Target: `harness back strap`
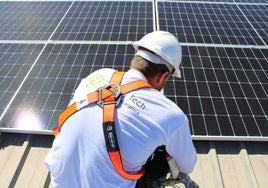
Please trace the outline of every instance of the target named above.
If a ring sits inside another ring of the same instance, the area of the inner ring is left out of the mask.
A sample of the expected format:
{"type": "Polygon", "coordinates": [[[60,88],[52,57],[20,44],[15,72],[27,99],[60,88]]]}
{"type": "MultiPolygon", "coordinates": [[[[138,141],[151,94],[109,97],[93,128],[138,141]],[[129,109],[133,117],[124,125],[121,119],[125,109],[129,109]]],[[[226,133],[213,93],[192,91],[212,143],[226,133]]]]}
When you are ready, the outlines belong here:
{"type": "Polygon", "coordinates": [[[151,86],[146,82],[142,80],[135,81],[127,84],[121,85],[120,84],[124,74],[124,72],[115,71],[111,79],[108,87],[105,87],[94,92],[88,94],[86,99],[79,102],[75,102],[65,109],[60,115],[58,121],[58,126],[52,130],[55,137],[59,133],[61,128],[66,120],[75,113],[84,107],[92,103],[96,103],[103,108],[103,129],[105,138],[106,146],[109,156],[113,164],[117,171],[123,178],[132,180],[136,180],[140,178],[144,173],[144,168],[135,174],[130,173],[125,171],[123,167],[122,162],[121,156],[117,140],[114,123],[115,111],[116,106],[120,103],[121,96],[131,91],[143,88],[150,88],[151,86]]]}

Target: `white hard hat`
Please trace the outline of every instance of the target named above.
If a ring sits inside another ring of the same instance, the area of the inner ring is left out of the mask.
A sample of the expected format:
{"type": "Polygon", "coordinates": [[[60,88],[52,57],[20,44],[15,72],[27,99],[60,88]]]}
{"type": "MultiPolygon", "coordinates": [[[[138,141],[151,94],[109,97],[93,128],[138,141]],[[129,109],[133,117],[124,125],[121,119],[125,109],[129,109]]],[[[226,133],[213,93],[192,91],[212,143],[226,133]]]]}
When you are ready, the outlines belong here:
{"type": "Polygon", "coordinates": [[[182,51],[181,46],[176,37],[170,33],[166,31],[155,31],[146,35],[138,41],[134,42],[133,45],[134,47],[137,51],[137,55],[141,55],[142,57],[146,59],[142,54],[144,54],[143,52],[139,52],[139,48],[142,47],[154,53],[163,59],[165,61],[160,61],[154,62],[152,63],[161,64],[166,64],[169,69],[170,65],[175,69],[173,76],[180,77],[181,77],[181,73],[179,67],[182,57],[182,51]]]}

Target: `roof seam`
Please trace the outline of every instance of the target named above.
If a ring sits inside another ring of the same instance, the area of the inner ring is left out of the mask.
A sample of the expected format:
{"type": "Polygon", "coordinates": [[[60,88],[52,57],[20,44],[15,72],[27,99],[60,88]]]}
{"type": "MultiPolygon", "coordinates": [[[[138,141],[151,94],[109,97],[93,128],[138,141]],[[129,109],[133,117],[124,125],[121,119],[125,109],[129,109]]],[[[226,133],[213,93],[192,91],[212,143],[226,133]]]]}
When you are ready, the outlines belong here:
{"type": "Polygon", "coordinates": [[[217,154],[215,144],[214,142],[209,142],[209,150],[208,154],[209,156],[212,169],[213,173],[213,181],[214,187],[222,188],[224,187],[224,183],[221,171],[220,165],[217,154]],[[218,178],[219,177],[221,178],[218,178]]]}
{"type": "Polygon", "coordinates": [[[30,144],[31,135],[27,135],[26,140],[25,138],[24,144],[20,147],[22,147],[22,150],[24,150],[23,154],[17,168],[10,182],[9,187],[15,187],[17,181],[26,160],[29,153],[31,147],[30,144]]]}

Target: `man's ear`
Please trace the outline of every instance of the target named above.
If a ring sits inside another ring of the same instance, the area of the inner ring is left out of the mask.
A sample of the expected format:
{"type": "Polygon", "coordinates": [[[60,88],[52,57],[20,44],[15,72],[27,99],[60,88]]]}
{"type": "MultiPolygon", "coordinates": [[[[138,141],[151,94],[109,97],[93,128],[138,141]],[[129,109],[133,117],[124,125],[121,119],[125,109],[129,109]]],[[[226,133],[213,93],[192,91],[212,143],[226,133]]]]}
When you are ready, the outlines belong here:
{"type": "Polygon", "coordinates": [[[164,73],[159,73],[157,77],[157,81],[156,79],[157,83],[157,88],[159,91],[163,89],[163,88],[166,83],[166,82],[170,76],[170,73],[168,72],[162,72],[164,73]]]}
{"type": "Polygon", "coordinates": [[[149,78],[146,79],[148,79],[148,83],[154,88],[160,91],[163,87],[166,81],[170,74],[169,72],[164,72],[162,73],[158,73],[154,76],[149,78]]]}
{"type": "Polygon", "coordinates": [[[170,73],[168,72],[162,72],[164,73],[159,73],[158,80],[157,79],[158,83],[162,82],[166,82],[165,81],[170,75],[170,73]]]}

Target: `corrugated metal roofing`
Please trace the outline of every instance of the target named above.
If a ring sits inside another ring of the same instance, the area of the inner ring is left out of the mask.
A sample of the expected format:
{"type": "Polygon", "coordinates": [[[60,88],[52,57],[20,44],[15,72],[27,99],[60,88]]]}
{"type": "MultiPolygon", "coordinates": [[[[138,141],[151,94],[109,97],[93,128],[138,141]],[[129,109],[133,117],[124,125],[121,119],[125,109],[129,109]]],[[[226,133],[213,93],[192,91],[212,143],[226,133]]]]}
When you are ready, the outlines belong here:
{"type": "MultiPolygon", "coordinates": [[[[195,171],[189,176],[199,184],[200,188],[219,188],[223,187],[230,188],[268,188],[268,142],[232,142],[220,141],[216,142],[212,141],[194,141],[198,154],[198,160],[195,171]]],[[[37,188],[46,187],[52,187],[50,180],[49,173],[43,163],[45,157],[51,147],[53,140],[53,136],[45,135],[19,134],[9,133],[0,133],[0,188],[11,187],[28,187],[37,188]]]]}
{"type": "Polygon", "coordinates": [[[20,187],[24,188],[29,187],[36,188],[47,187],[51,187],[50,182],[49,174],[46,168],[43,163],[43,161],[51,146],[53,141],[53,137],[51,136],[36,135],[18,134],[10,134],[2,133],[0,140],[0,188],[13,187],[20,187]]]}
{"type": "Polygon", "coordinates": [[[197,181],[200,186],[205,188],[210,187],[221,188],[219,187],[236,188],[246,188],[256,188],[254,187],[267,188],[268,186],[268,142],[202,142],[194,142],[198,152],[198,162],[196,167],[194,171],[191,175],[192,178],[197,181]]]}

